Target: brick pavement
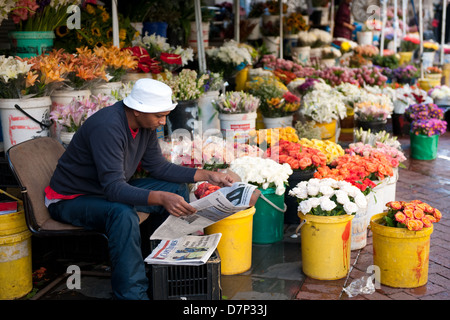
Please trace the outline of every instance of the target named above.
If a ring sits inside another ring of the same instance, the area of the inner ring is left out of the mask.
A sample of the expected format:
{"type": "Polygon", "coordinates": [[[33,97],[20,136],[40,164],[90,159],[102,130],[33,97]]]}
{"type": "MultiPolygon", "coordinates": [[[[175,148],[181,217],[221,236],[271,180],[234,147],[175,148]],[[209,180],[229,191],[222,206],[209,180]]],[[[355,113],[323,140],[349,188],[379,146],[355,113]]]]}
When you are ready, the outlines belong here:
{"type": "Polygon", "coordinates": [[[369,275],[366,271],[368,266],[373,265],[372,246],[372,232],[368,231],[367,245],[359,250],[352,251],[351,256],[352,268],[347,278],[333,281],[322,281],[306,278],[295,299],[314,300],[448,300],[450,291],[450,211],[449,207],[450,201],[450,132],[446,132],[440,139],[437,159],[430,161],[422,161],[409,158],[409,137],[400,137],[399,140],[408,159],[405,163],[406,169],[400,169],[396,192],[396,200],[408,201],[418,199],[428,203],[432,206],[441,210],[443,217],[439,222],[434,224],[434,230],[431,236],[430,247],[428,283],[421,287],[408,289],[387,287],[383,285],[372,294],[360,295],[351,298],[342,290],[354,280],[369,275]]]}

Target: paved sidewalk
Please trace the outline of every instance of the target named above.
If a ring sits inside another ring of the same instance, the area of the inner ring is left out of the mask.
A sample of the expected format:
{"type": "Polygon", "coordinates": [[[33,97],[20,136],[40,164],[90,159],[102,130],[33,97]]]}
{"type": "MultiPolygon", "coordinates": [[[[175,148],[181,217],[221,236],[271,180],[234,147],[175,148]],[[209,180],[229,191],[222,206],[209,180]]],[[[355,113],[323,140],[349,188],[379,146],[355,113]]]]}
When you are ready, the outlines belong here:
{"type": "Polygon", "coordinates": [[[396,193],[396,200],[408,201],[418,199],[438,208],[442,213],[442,218],[439,222],[434,224],[434,230],[431,236],[429,263],[429,272],[427,284],[421,287],[410,289],[393,288],[382,285],[374,294],[360,295],[351,298],[342,290],[354,280],[371,274],[367,273],[367,267],[373,264],[372,232],[368,232],[367,246],[360,250],[352,251],[351,260],[353,267],[350,272],[348,278],[334,281],[320,281],[306,277],[295,299],[318,300],[439,300],[450,300],[450,212],[449,208],[450,200],[450,131],[439,138],[438,158],[431,161],[422,161],[409,158],[409,137],[403,137],[399,138],[408,159],[405,163],[407,169],[400,169],[396,193]]]}

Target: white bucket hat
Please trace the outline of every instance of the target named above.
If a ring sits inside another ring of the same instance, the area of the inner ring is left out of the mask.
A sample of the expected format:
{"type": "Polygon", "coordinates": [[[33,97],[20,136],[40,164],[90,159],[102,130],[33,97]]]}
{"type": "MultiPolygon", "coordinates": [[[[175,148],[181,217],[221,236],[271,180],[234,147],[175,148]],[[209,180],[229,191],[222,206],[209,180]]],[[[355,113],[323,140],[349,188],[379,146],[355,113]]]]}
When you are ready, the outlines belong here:
{"type": "Polygon", "coordinates": [[[131,92],[123,101],[125,105],[132,109],[146,113],[154,113],[171,111],[176,107],[177,103],[173,103],[172,98],[172,89],[164,83],[153,79],[139,79],[134,85],[131,92]]]}

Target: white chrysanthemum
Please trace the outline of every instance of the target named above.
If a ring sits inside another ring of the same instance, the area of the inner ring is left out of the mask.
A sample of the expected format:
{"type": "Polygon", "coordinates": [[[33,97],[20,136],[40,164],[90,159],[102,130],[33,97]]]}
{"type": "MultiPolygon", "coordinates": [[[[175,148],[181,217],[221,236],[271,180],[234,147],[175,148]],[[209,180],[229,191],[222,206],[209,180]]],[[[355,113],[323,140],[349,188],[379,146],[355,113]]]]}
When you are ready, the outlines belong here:
{"type": "Polygon", "coordinates": [[[343,207],[347,214],[352,214],[357,212],[359,208],[358,207],[355,203],[351,202],[347,202],[343,207]]]}
{"type": "Polygon", "coordinates": [[[330,199],[330,198],[324,196],[320,198],[320,205],[322,209],[322,210],[326,211],[330,211],[334,209],[337,206],[335,202],[331,200],[330,199]]]}
{"type": "Polygon", "coordinates": [[[306,200],[299,203],[298,210],[303,213],[306,214],[310,212],[312,208],[311,205],[308,200],[306,200]]]}

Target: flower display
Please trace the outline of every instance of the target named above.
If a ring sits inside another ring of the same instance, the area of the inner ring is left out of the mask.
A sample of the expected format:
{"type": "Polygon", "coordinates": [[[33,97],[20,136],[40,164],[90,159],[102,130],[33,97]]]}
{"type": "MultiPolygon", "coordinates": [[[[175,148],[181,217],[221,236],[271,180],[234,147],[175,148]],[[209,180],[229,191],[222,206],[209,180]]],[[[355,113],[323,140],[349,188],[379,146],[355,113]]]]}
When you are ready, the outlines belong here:
{"type": "Polygon", "coordinates": [[[208,68],[213,72],[217,72],[222,74],[226,78],[231,76],[248,65],[253,64],[253,59],[251,49],[247,46],[242,45],[233,40],[229,40],[219,47],[215,47],[205,50],[205,52],[208,68]]]}
{"type": "Polygon", "coordinates": [[[388,177],[393,177],[393,169],[390,161],[387,156],[381,153],[374,153],[369,156],[365,157],[357,155],[353,155],[345,154],[336,158],[331,164],[337,168],[335,169],[342,169],[357,173],[358,177],[367,178],[373,181],[382,180],[388,177]]]}
{"type": "Polygon", "coordinates": [[[355,112],[357,116],[360,121],[371,121],[386,120],[389,115],[391,114],[392,110],[389,106],[385,105],[375,102],[369,101],[364,102],[360,102],[355,105],[355,112]]]}
{"type": "Polygon", "coordinates": [[[317,170],[314,174],[314,178],[321,179],[333,179],[339,181],[346,181],[359,189],[364,195],[368,195],[369,193],[376,185],[373,181],[368,178],[364,176],[364,172],[357,170],[349,170],[345,168],[331,168],[327,166],[317,167],[317,170]]]}
{"type": "Polygon", "coordinates": [[[287,127],[272,128],[268,129],[251,130],[249,133],[249,139],[251,143],[255,143],[259,145],[263,145],[270,146],[278,141],[284,140],[291,142],[298,142],[299,139],[296,133],[296,130],[292,127],[287,126],[287,127]]]}
{"type": "Polygon", "coordinates": [[[388,209],[387,215],[383,217],[384,222],[386,226],[400,228],[406,228],[411,231],[418,231],[432,226],[433,223],[439,222],[442,217],[441,212],[436,208],[431,207],[430,205],[420,200],[413,200],[409,202],[401,201],[392,201],[385,204],[388,209]]]}
{"type": "Polygon", "coordinates": [[[395,168],[400,166],[402,162],[406,160],[406,158],[403,152],[397,148],[377,141],[374,146],[369,144],[365,144],[362,142],[351,143],[347,149],[345,149],[345,152],[351,155],[359,155],[365,157],[369,157],[375,153],[379,152],[383,154],[387,157],[390,162],[392,167],[395,168]]]}
{"type": "Polygon", "coordinates": [[[419,104],[414,104],[409,106],[405,111],[405,115],[408,119],[412,121],[417,120],[424,120],[433,118],[434,119],[443,119],[444,115],[444,111],[435,104],[431,103],[423,103],[419,104]]]}
{"type": "Polygon", "coordinates": [[[203,94],[205,81],[207,80],[208,76],[207,74],[200,75],[199,76],[195,70],[187,69],[182,69],[179,74],[174,75],[171,71],[164,71],[165,78],[159,73],[156,79],[167,84],[171,88],[173,92],[172,96],[174,101],[191,100],[197,99],[203,94]]]}
{"type": "Polygon", "coordinates": [[[22,31],[52,31],[56,28],[66,23],[67,13],[67,8],[71,5],[75,5],[77,6],[81,4],[81,0],[58,0],[48,1],[26,0],[17,0],[15,1],[8,1],[10,10],[9,14],[13,21],[16,25],[16,29],[22,31]],[[11,6],[11,2],[15,2],[15,6],[11,6]]]}
{"type": "Polygon", "coordinates": [[[450,87],[446,86],[447,85],[443,85],[441,86],[437,86],[432,89],[428,92],[429,96],[435,100],[445,99],[449,97],[450,97],[450,87]]]}
{"type": "Polygon", "coordinates": [[[233,114],[240,113],[247,113],[256,112],[257,109],[260,103],[260,99],[254,96],[249,93],[241,91],[229,91],[224,94],[222,94],[216,99],[212,101],[213,105],[219,113],[233,114]]]}
{"type": "Polygon", "coordinates": [[[298,143],[288,141],[284,140],[280,140],[277,144],[270,147],[266,150],[265,157],[272,159],[281,163],[288,163],[293,170],[314,170],[321,166],[326,166],[327,157],[324,153],[317,149],[303,146],[298,143]]]}
{"type": "Polygon", "coordinates": [[[437,135],[441,135],[445,133],[446,131],[447,126],[447,122],[443,120],[433,118],[429,119],[416,120],[411,123],[411,132],[415,134],[416,135],[420,135],[418,134],[429,136],[437,135]]]}
{"type": "Polygon", "coordinates": [[[423,46],[424,52],[434,52],[438,50],[439,50],[439,44],[436,43],[431,41],[424,41],[423,46]]]}
{"type": "Polygon", "coordinates": [[[137,59],[137,64],[131,72],[144,73],[150,73],[157,74],[161,72],[162,68],[159,61],[154,58],[150,57],[150,56],[146,49],[138,46],[134,46],[127,49],[131,51],[131,52],[137,59]]]}
{"type": "Polygon", "coordinates": [[[107,77],[109,80],[109,82],[120,81],[121,77],[129,70],[137,67],[137,59],[130,50],[126,49],[120,49],[115,46],[107,47],[104,46],[100,47],[95,47],[93,50],[94,54],[99,57],[102,58],[106,67],[107,77]]]}
{"type": "Polygon", "coordinates": [[[294,12],[293,12],[284,17],[283,15],[284,31],[288,34],[296,34],[301,31],[309,30],[309,26],[304,19],[302,14],[294,12]]]}
{"type": "Polygon", "coordinates": [[[419,48],[420,44],[420,39],[416,37],[410,36],[405,36],[402,40],[400,44],[400,51],[403,52],[410,52],[415,50],[419,48]]]}
{"type": "Polygon", "coordinates": [[[275,194],[282,195],[285,193],[286,185],[289,177],[293,172],[288,163],[280,164],[273,160],[272,159],[256,157],[244,156],[233,160],[230,165],[230,170],[238,174],[243,182],[255,185],[262,189],[275,188],[275,194]]]}
{"type": "Polygon", "coordinates": [[[442,73],[442,69],[436,66],[431,66],[427,68],[426,71],[427,74],[440,74],[442,73]]]}
{"type": "Polygon", "coordinates": [[[112,104],[112,102],[108,96],[104,96],[100,94],[99,96],[92,95],[88,98],[82,100],[78,100],[75,98],[67,105],[60,105],[58,104],[54,110],[50,112],[50,119],[63,126],[69,132],[76,132],[86,120],[88,118],[93,114],[99,110],[112,104]]]}
{"type": "Polygon", "coordinates": [[[308,181],[302,181],[295,187],[289,191],[289,195],[297,198],[299,203],[298,210],[305,215],[308,214],[323,216],[353,215],[367,207],[367,200],[363,193],[356,187],[345,181],[338,181],[330,178],[320,179],[313,178],[308,181]]]}
{"type": "Polygon", "coordinates": [[[409,65],[405,66],[401,66],[393,70],[392,76],[397,82],[402,83],[407,83],[415,79],[419,76],[419,72],[417,68],[412,65],[409,65]]]}
{"type": "Polygon", "coordinates": [[[327,140],[301,138],[299,142],[300,144],[304,146],[309,147],[320,150],[321,151],[326,155],[327,159],[327,164],[329,164],[338,157],[343,155],[345,154],[345,150],[338,144],[334,142],[327,140]]]}

